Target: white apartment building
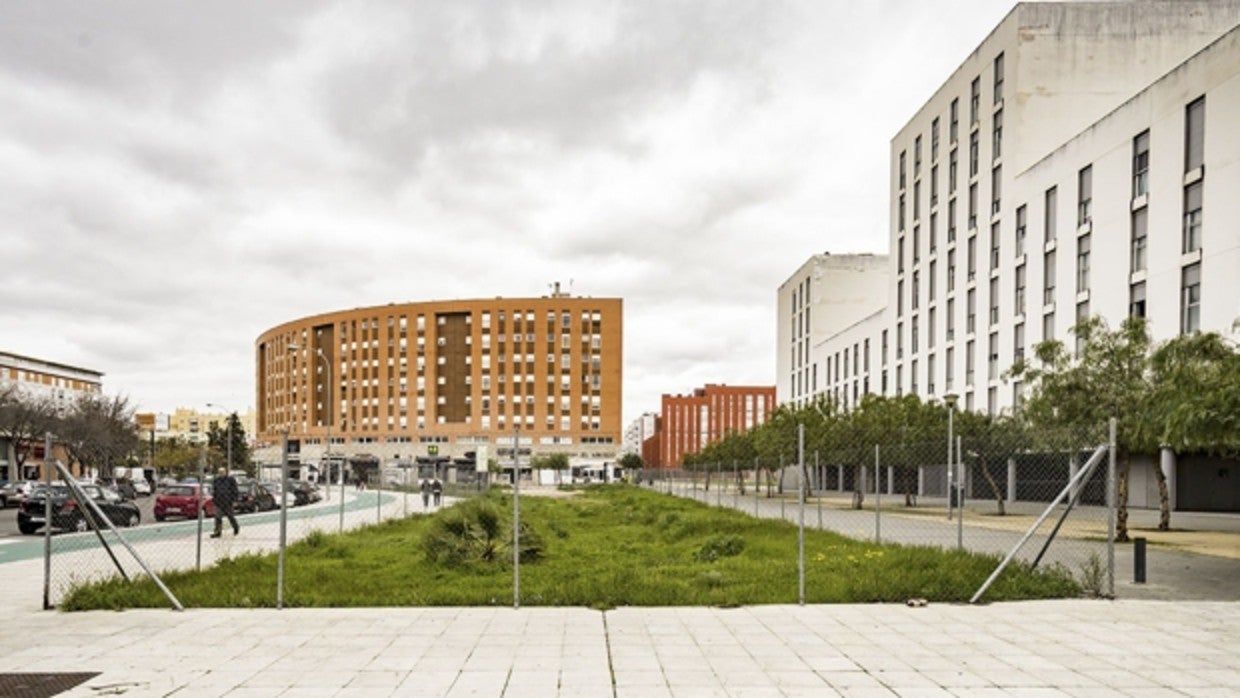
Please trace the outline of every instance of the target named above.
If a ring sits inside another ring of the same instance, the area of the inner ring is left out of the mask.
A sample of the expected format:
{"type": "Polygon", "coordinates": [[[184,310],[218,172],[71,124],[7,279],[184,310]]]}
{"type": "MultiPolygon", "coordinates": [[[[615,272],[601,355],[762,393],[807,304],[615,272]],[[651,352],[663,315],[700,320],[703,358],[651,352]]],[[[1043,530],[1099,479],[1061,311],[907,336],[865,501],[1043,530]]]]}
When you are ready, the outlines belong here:
{"type": "Polygon", "coordinates": [[[656,431],[658,413],[646,412],[631,422],[626,428],[624,433],[621,451],[622,454],[632,453],[640,456],[642,452],[642,445],[644,441],[654,435],[656,431]]]}
{"type": "Polygon", "coordinates": [[[777,302],[777,367],[776,398],[778,404],[806,401],[828,384],[828,376],[819,374],[821,362],[815,360],[816,350],[823,342],[863,319],[880,311],[887,303],[888,259],[886,255],[862,254],[835,255],[825,253],[814,255],[798,269],[779,287],[777,302]]]}
{"type": "Polygon", "coordinates": [[[1240,124],[1240,1],[1102,3],[1019,3],[899,132],[891,142],[890,257],[884,276],[886,299],[863,317],[843,316],[823,339],[810,338],[809,391],[800,391],[788,377],[799,368],[794,303],[784,303],[785,289],[804,276],[804,267],[780,288],[779,398],[782,403],[823,391],[850,405],[866,392],[892,395],[912,392],[928,399],[958,393],[964,408],[999,412],[1020,400],[1021,387],[1004,379],[1005,371],[1042,339],[1066,339],[1077,320],[1099,314],[1114,328],[1130,313],[1147,316],[1155,341],[1193,330],[1232,332],[1240,311],[1240,215],[1240,138],[1233,125],[1240,124]]]}

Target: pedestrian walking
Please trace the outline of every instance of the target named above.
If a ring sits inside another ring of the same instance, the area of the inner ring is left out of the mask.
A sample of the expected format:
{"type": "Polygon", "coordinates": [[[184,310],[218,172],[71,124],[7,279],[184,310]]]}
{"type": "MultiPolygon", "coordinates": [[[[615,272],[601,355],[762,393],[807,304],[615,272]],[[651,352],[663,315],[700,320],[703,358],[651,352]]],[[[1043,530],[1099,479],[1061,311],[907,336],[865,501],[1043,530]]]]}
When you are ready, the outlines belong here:
{"type": "Polygon", "coordinates": [[[223,518],[226,516],[231,524],[235,535],[239,534],[239,526],[233,511],[233,506],[239,495],[239,489],[236,480],[229,474],[225,468],[220,468],[212,483],[212,492],[214,508],[214,532],[210,535],[213,539],[221,536],[223,518]]]}
{"type": "Polygon", "coordinates": [[[436,477],[431,484],[431,490],[433,497],[433,502],[435,507],[439,507],[441,503],[443,487],[442,482],[436,477]]]}
{"type": "Polygon", "coordinates": [[[420,485],[421,496],[424,510],[428,508],[430,502],[431,490],[431,484],[428,479],[422,478],[420,485]]]}

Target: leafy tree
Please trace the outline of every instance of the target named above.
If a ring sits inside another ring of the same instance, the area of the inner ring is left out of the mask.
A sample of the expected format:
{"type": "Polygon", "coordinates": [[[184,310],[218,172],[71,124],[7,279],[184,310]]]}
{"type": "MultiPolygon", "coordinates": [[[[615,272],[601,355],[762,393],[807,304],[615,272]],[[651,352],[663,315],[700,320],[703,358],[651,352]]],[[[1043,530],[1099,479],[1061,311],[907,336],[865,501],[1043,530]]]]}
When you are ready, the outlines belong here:
{"type": "Polygon", "coordinates": [[[618,465],[627,472],[641,470],[644,466],[643,458],[639,455],[634,453],[624,453],[618,461],[618,465]]]}
{"type": "Polygon", "coordinates": [[[996,504],[996,511],[999,516],[1006,515],[1006,490],[1000,486],[996,478],[996,471],[1000,469],[1006,470],[1007,460],[1014,454],[1029,450],[1031,439],[1026,422],[1020,418],[1006,415],[994,416],[978,412],[964,411],[955,416],[955,432],[961,436],[962,461],[974,464],[973,472],[979,473],[987,484],[996,504]]]}
{"type": "Polygon", "coordinates": [[[561,481],[562,472],[570,468],[570,464],[568,455],[564,453],[552,453],[534,457],[531,461],[531,468],[540,469],[554,470],[556,473],[557,484],[561,481]]]}
{"type": "Polygon", "coordinates": [[[56,416],[56,408],[54,402],[48,397],[32,397],[15,384],[0,387],[0,438],[12,445],[17,475],[22,472],[22,466],[30,452],[29,444],[43,440],[45,434],[53,428],[56,416]]]}
{"type": "Polygon", "coordinates": [[[1150,430],[1141,438],[1145,442],[1168,446],[1178,452],[1192,452],[1230,456],[1240,455],[1240,353],[1216,333],[1196,333],[1177,337],[1161,345],[1151,356],[1151,378],[1150,419],[1143,424],[1150,430]]]}
{"type": "Polygon", "coordinates": [[[157,440],[155,448],[153,465],[160,473],[166,473],[178,479],[193,475],[199,475],[199,462],[201,451],[201,445],[191,443],[180,437],[172,437],[157,440]]]}
{"type": "Polygon", "coordinates": [[[228,416],[226,423],[223,427],[213,422],[207,432],[209,452],[208,458],[213,469],[224,466],[228,462],[229,448],[231,440],[231,462],[234,469],[239,463],[248,473],[250,469],[250,455],[249,442],[244,428],[236,412],[228,416]]]}
{"type": "MultiPolygon", "coordinates": [[[[1020,362],[1012,368],[1011,375],[1028,382],[1031,388],[1023,410],[1035,426],[1060,428],[1087,425],[1100,427],[1113,417],[1117,420],[1117,458],[1119,465],[1117,516],[1117,541],[1128,541],[1127,508],[1131,456],[1135,453],[1154,453],[1158,445],[1148,438],[1149,429],[1142,429],[1142,422],[1149,419],[1149,355],[1151,344],[1145,319],[1128,317],[1117,331],[1110,331],[1102,319],[1096,316],[1077,324],[1072,330],[1083,346],[1079,357],[1072,356],[1059,341],[1048,341],[1036,345],[1034,362],[1020,362]]],[[[1169,526],[1169,503],[1166,479],[1160,468],[1155,468],[1162,504],[1162,522],[1169,526]]]]}

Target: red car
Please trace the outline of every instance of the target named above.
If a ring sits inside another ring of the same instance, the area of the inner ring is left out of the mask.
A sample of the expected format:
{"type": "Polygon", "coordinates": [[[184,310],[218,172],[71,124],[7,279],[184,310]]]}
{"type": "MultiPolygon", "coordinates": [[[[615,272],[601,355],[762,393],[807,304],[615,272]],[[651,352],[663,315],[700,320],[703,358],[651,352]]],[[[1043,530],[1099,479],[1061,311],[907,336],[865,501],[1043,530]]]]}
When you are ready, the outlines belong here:
{"type": "MultiPolygon", "coordinates": [[[[199,484],[177,484],[167,486],[161,489],[156,498],[154,506],[154,516],[157,521],[164,521],[169,518],[198,518],[199,484]]],[[[203,514],[204,518],[213,518],[215,511],[208,484],[204,490],[202,496],[203,514]]]]}

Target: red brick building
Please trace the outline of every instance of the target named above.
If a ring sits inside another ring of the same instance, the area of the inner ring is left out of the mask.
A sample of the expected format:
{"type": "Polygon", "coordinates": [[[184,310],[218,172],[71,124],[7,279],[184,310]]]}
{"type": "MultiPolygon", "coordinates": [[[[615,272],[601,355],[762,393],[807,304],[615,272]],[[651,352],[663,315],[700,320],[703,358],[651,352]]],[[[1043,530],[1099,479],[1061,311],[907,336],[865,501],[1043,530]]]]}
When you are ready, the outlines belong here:
{"type": "Polygon", "coordinates": [[[709,444],[725,437],[729,433],[746,431],[765,422],[776,406],[775,386],[733,386],[708,384],[689,395],[663,395],[661,413],[657,423],[655,435],[643,443],[643,459],[648,467],[680,467],[686,454],[696,453],[709,444]]]}

